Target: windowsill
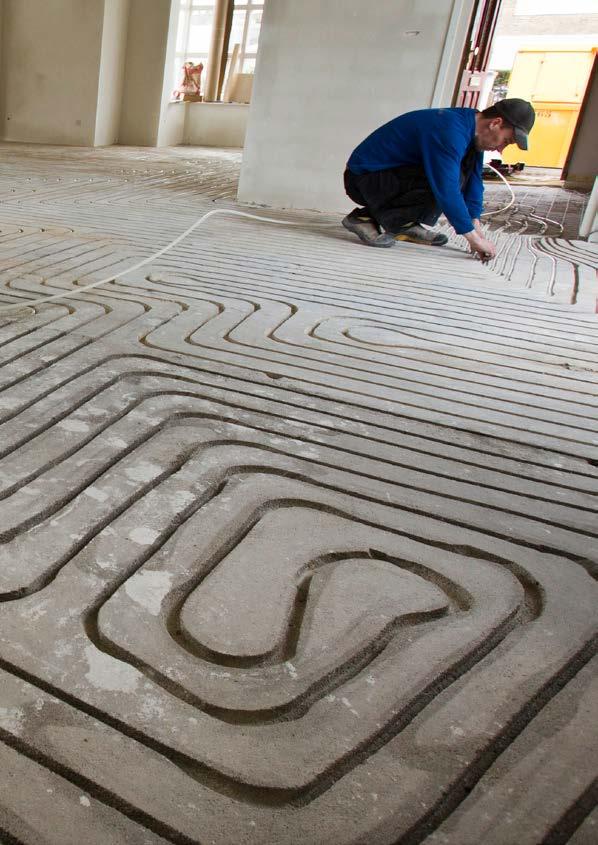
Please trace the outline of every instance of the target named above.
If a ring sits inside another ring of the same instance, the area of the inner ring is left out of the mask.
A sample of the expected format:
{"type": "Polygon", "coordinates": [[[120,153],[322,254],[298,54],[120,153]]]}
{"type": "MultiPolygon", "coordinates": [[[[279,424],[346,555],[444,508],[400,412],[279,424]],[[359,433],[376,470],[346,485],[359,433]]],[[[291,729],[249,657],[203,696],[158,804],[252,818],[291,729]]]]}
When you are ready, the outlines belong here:
{"type": "Polygon", "coordinates": [[[198,102],[178,100],[170,100],[168,104],[173,105],[203,106],[205,106],[248,108],[250,104],[248,103],[226,102],[218,101],[208,102],[202,101],[198,102]]]}

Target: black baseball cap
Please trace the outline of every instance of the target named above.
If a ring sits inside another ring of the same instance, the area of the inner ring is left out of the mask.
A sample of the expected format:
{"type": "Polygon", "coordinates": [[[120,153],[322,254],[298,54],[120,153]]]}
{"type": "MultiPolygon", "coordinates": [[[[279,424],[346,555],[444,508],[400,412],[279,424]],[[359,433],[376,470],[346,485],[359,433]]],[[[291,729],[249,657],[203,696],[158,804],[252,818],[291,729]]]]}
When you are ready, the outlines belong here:
{"type": "Polygon", "coordinates": [[[528,134],[531,130],[535,121],[535,112],[531,104],[527,101],[517,98],[509,98],[497,102],[493,105],[500,115],[509,124],[514,128],[514,138],[517,145],[521,150],[528,150],[528,134]]]}

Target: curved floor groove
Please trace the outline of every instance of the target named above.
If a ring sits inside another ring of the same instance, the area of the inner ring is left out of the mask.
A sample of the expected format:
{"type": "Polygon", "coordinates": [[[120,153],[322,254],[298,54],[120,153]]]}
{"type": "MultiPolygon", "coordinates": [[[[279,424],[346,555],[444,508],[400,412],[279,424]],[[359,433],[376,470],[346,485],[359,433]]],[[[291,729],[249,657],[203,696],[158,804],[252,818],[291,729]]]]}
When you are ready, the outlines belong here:
{"type": "MultiPolygon", "coordinates": [[[[537,220],[542,212],[567,226],[584,201],[518,188],[518,205],[489,224],[500,250],[489,268],[470,258],[457,238],[439,252],[404,243],[388,251],[366,250],[330,215],[284,210],[280,217],[303,226],[285,228],[237,218],[216,217],[152,265],[73,298],[69,292],[139,262],[214,207],[233,208],[241,153],[200,149],[68,148],[2,144],[0,167],[0,305],[60,293],[62,300],[0,317],[0,764],[10,785],[0,800],[0,839],[29,845],[160,845],[479,845],[580,844],[595,828],[596,693],[598,442],[598,347],[594,248],[537,220]]],[[[500,204],[500,189],[489,188],[490,207],[500,204]]]]}

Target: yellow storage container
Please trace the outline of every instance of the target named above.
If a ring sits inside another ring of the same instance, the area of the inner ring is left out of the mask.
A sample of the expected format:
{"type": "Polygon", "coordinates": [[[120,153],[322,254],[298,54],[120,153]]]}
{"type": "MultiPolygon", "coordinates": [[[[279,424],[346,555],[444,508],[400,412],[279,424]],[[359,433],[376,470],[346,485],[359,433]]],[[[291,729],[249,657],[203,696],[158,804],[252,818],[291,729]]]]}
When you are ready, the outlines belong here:
{"type": "Polygon", "coordinates": [[[536,122],[530,134],[529,151],[522,151],[514,145],[508,147],[503,154],[503,161],[510,164],[522,161],[528,165],[559,168],[563,167],[571,142],[596,52],[596,48],[557,47],[549,49],[524,48],[517,53],[510,79],[507,97],[519,97],[531,102],[536,112],[536,122]]]}

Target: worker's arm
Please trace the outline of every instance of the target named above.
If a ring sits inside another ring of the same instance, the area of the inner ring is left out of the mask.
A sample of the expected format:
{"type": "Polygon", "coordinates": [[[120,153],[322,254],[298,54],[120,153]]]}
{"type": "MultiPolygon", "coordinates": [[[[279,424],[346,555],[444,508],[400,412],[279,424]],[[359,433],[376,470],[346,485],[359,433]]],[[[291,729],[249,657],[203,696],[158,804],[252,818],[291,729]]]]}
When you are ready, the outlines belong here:
{"type": "Polygon", "coordinates": [[[483,167],[483,153],[477,153],[473,169],[464,187],[463,194],[466,205],[473,221],[479,220],[483,207],[483,199],[484,189],[482,177],[483,167]]]}
{"type": "Polygon", "coordinates": [[[439,206],[457,233],[465,235],[473,230],[473,217],[479,217],[482,208],[481,195],[475,201],[475,190],[470,198],[473,214],[468,207],[466,200],[461,188],[461,162],[470,140],[465,136],[455,135],[450,125],[436,135],[426,134],[420,136],[422,163],[432,191],[439,206]]]}
{"type": "Polygon", "coordinates": [[[464,192],[464,199],[472,218],[473,230],[464,234],[469,244],[471,251],[485,262],[494,257],[496,253],[495,245],[484,236],[480,220],[483,204],[483,183],[482,179],[483,157],[480,153],[476,161],[475,166],[467,182],[464,192]]]}
{"type": "Polygon", "coordinates": [[[440,136],[432,137],[428,135],[421,138],[422,161],[427,178],[437,203],[457,233],[462,234],[471,230],[472,226],[472,219],[461,191],[461,171],[460,171],[462,152],[451,139],[446,137],[444,133],[440,136]]]}
{"type": "MultiPolygon", "coordinates": [[[[461,190],[461,163],[466,145],[459,139],[454,139],[448,131],[434,136],[421,137],[422,159],[426,175],[438,204],[457,233],[463,235],[469,243],[470,249],[485,262],[496,255],[496,247],[477,230],[461,190]]],[[[481,212],[481,202],[479,206],[481,212]]]]}

